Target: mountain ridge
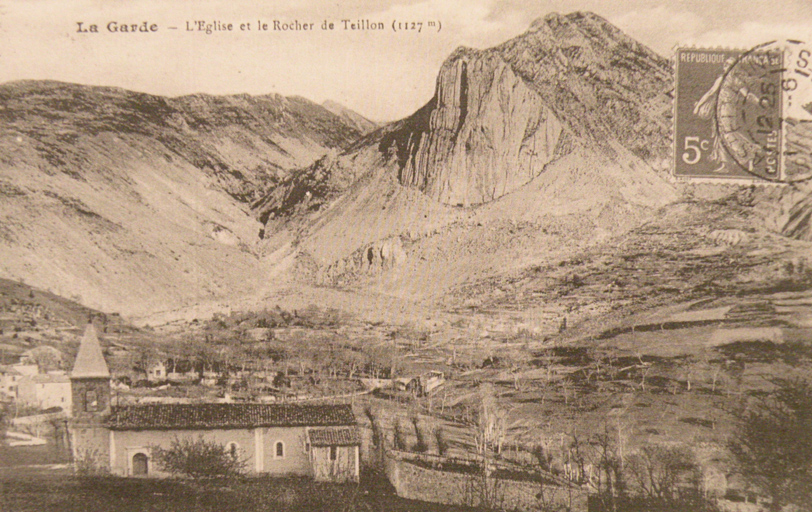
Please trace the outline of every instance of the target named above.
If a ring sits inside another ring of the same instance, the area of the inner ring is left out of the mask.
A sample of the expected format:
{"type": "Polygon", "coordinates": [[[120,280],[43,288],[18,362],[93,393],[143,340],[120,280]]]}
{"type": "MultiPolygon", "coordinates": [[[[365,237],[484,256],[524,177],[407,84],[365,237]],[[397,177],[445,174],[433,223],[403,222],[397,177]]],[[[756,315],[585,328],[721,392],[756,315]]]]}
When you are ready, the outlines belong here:
{"type": "Polygon", "coordinates": [[[254,96],[243,94],[223,96],[196,94],[167,98],[115,87],[85,86],[55,81],[26,80],[0,84],[0,118],[8,123],[7,129],[39,137],[36,150],[54,167],[82,161],[80,156],[59,144],[74,142],[77,138],[106,132],[131,133],[159,140],[173,157],[186,160],[216,178],[226,192],[241,202],[246,202],[264,192],[269,182],[278,181],[290,169],[307,165],[332,148],[343,147],[362,134],[328,110],[302,97],[273,94],[254,96]],[[21,104],[24,97],[31,105],[21,104]]]}
{"type": "Polygon", "coordinates": [[[323,107],[341,118],[346,124],[355,128],[364,136],[378,127],[378,123],[371,120],[343,105],[333,100],[327,100],[321,103],[323,107]]]}
{"type": "Polygon", "coordinates": [[[335,147],[344,146],[361,134],[329,111],[304,98],[197,95],[165,98],[118,88],[83,86],[52,81],[25,81],[0,84],[0,273],[101,309],[135,315],[252,295],[261,289],[261,280],[245,280],[246,275],[260,276],[269,273],[269,266],[261,260],[256,244],[261,227],[251,215],[247,202],[286,175],[290,168],[306,165],[335,147]]]}

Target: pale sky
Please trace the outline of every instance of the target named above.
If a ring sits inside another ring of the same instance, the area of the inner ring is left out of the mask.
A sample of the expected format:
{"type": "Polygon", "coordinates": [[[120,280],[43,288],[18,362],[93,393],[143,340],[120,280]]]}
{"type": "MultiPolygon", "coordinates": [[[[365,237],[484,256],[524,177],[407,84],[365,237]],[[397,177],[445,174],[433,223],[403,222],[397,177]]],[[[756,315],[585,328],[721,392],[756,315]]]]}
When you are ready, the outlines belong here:
{"type": "Polygon", "coordinates": [[[445,58],[459,45],[485,49],[524,32],[534,20],[550,12],[567,13],[578,10],[594,11],[662,55],[670,57],[676,44],[748,48],[779,37],[812,41],[812,0],[533,0],[359,0],[355,1],[285,0],[274,1],[216,0],[0,0],[0,83],[20,79],[51,79],[85,84],[121,86],[128,89],[171,96],[193,93],[229,94],[233,93],[301,95],[319,103],[331,98],[375,120],[391,120],[407,116],[431,99],[438,69],[445,58]],[[156,23],[159,31],[148,34],[109,33],[105,27],[110,20],[120,23],[156,23]],[[272,25],[272,21],[314,23],[314,31],[257,31],[257,19],[272,25]],[[233,23],[234,31],[207,34],[186,31],[186,24],[197,21],[233,23]],[[421,33],[392,31],[392,21],[432,21],[443,25],[439,32],[425,25],[421,33]],[[341,19],[383,22],[384,31],[344,31],[341,19]],[[99,25],[99,34],[77,34],[77,22],[99,25]],[[324,19],[336,24],[335,31],[320,31],[324,19]],[[239,31],[240,23],[251,23],[251,30],[239,31]]]}

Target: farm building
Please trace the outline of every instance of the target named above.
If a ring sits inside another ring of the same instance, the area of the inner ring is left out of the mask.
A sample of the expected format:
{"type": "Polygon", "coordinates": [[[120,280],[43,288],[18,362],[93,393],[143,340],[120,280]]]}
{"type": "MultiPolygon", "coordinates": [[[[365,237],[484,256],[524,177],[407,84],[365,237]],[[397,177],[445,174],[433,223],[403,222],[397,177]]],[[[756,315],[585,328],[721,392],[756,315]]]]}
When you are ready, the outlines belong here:
{"type": "Polygon", "coordinates": [[[124,476],[163,476],[159,467],[153,463],[151,449],[156,446],[166,448],[176,439],[196,439],[202,437],[227,447],[246,462],[248,471],[253,474],[302,475],[325,481],[359,481],[360,437],[350,405],[313,405],[244,403],[158,404],[131,406],[112,406],[110,402],[110,375],[92,324],[87,327],[71,377],[75,414],[70,428],[75,459],[84,459],[92,454],[98,465],[114,474],[124,476]]]}
{"type": "Polygon", "coordinates": [[[430,371],[423,374],[416,376],[393,379],[393,387],[400,391],[408,391],[420,396],[424,396],[429,394],[445,382],[444,374],[439,371],[430,371]]]}

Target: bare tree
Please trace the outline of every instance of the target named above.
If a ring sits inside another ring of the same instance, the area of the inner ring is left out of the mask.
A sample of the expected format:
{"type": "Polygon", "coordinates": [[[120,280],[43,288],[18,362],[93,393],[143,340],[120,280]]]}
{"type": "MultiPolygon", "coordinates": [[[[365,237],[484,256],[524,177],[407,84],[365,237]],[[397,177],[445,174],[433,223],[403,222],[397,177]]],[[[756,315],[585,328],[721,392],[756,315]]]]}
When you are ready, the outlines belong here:
{"type": "Polygon", "coordinates": [[[572,380],[568,377],[564,377],[561,381],[562,394],[563,394],[565,402],[568,406],[570,400],[573,389],[573,385],[572,380]]]}
{"type": "Polygon", "coordinates": [[[681,489],[680,484],[684,479],[688,478],[694,481],[698,480],[698,468],[691,453],[687,448],[676,446],[647,445],[643,447],[636,453],[629,457],[626,464],[630,477],[644,496],[657,501],[666,503],[679,501],[681,489]]]}
{"type": "Polygon", "coordinates": [[[590,439],[591,450],[589,456],[592,466],[596,469],[592,483],[597,491],[596,496],[602,503],[604,509],[614,511],[618,510],[619,498],[625,493],[625,482],[623,476],[623,458],[619,443],[615,442],[615,437],[620,438],[620,432],[612,432],[608,424],[604,424],[604,431],[593,435],[590,439]]]}
{"type": "Polygon", "coordinates": [[[520,350],[513,350],[500,354],[501,361],[507,368],[512,378],[514,389],[518,391],[524,391],[527,387],[527,380],[522,377],[522,370],[526,368],[528,358],[526,351],[520,350]]]}
{"type": "Polygon", "coordinates": [[[508,411],[499,405],[495,387],[490,383],[485,383],[480,386],[479,395],[480,400],[474,432],[474,439],[477,450],[481,455],[487,455],[491,453],[499,453],[504,442],[507,432],[508,411]]]}

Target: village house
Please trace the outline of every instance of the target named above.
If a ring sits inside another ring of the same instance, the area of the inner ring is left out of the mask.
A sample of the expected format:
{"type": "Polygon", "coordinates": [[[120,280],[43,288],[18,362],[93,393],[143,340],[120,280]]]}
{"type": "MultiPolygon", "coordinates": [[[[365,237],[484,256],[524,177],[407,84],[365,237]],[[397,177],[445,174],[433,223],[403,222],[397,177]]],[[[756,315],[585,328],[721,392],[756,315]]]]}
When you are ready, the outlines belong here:
{"type": "Polygon", "coordinates": [[[147,378],[149,382],[156,382],[165,381],[167,378],[167,370],[166,366],[164,362],[160,360],[155,360],[150,363],[147,368],[147,378]]]}
{"type": "Polygon", "coordinates": [[[71,425],[71,441],[75,459],[87,460],[91,455],[98,466],[120,476],[164,476],[153,460],[151,450],[156,446],[168,448],[174,439],[196,439],[201,436],[224,446],[247,462],[247,469],[251,474],[296,475],[310,476],[321,481],[358,481],[360,461],[360,434],[350,405],[312,405],[244,403],[160,404],[126,406],[112,406],[110,398],[110,375],[93,325],[89,323],[79,350],[71,377],[74,416],[71,425]]]}
{"type": "Polygon", "coordinates": [[[22,377],[22,375],[18,370],[11,366],[0,366],[0,399],[4,399],[15,400],[17,395],[17,389],[19,381],[22,377]]]}
{"type": "Polygon", "coordinates": [[[42,409],[46,409],[59,406],[66,414],[70,415],[72,411],[72,401],[71,382],[68,376],[61,373],[54,374],[39,374],[31,376],[22,376],[17,383],[17,400],[19,404],[33,406],[42,409]]]}
{"type": "Polygon", "coordinates": [[[196,369],[194,362],[189,360],[169,358],[164,360],[153,360],[147,367],[147,380],[150,382],[170,382],[177,383],[195,381],[202,377],[202,365],[197,365],[201,367],[196,369]]]}

